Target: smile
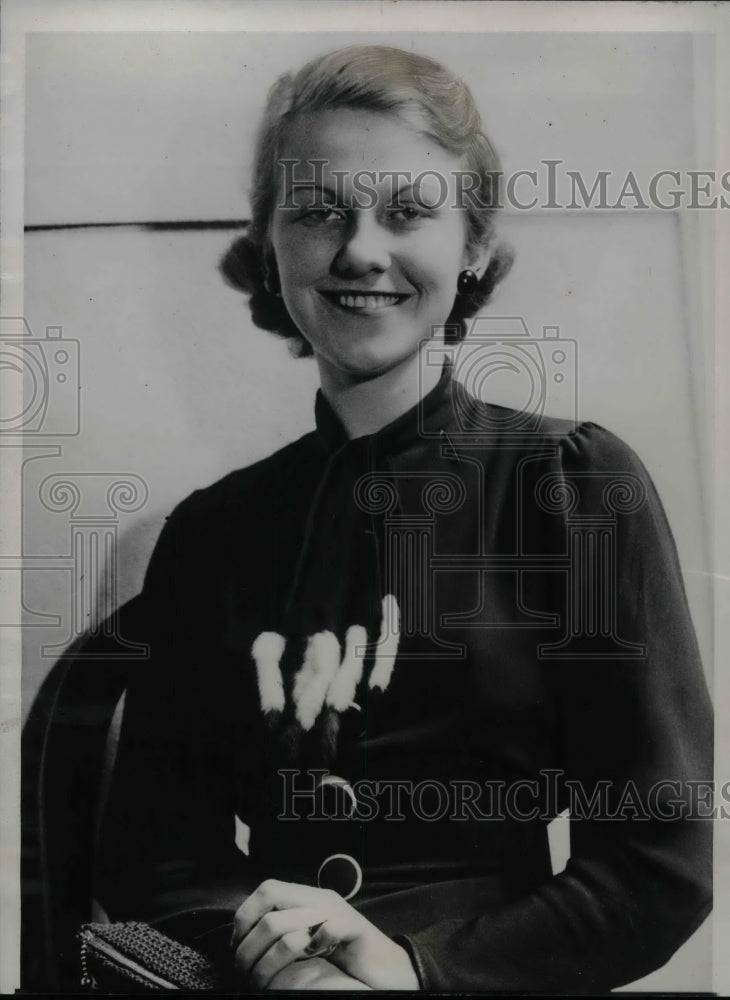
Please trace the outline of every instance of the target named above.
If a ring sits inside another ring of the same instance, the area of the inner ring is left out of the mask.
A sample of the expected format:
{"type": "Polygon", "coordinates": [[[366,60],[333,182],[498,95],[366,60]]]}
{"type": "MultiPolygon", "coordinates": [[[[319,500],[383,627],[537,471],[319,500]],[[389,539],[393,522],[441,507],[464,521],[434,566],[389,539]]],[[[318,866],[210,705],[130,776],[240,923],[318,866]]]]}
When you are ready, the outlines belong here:
{"type": "Polygon", "coordinates": [[[343,292],[319,291],[326,300],[342,309],[357,311],[373,312],[396,306],[410,297],[409,295],[392,293],[393,294],[381,293],[343,292]]]}

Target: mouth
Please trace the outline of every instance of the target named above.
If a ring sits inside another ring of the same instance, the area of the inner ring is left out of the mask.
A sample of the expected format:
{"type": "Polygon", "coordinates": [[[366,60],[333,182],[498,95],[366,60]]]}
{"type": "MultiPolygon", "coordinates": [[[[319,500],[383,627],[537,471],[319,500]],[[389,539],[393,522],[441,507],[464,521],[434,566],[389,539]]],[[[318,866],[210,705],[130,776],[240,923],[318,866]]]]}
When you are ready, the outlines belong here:
{"type": "Polygon", "coordinates": [[[357,290],[335,291],[319,290],[319,294],[328,302],[345,311],[353,313],[375,313],[398,306],[411,297],[407,294],[393,293],[361,292],[357,290]]]}

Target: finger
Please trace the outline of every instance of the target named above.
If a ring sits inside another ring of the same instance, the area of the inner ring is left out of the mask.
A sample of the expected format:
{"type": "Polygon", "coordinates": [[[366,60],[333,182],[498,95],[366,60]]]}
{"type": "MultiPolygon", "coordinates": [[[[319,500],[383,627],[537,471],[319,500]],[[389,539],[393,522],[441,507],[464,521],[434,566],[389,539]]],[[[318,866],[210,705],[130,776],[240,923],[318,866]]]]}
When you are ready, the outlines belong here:
{"type": "Polygon", "coordinates": [[[310,939],[304,949],[306,957],[317,957],[332,958],[338,948],[343,942],[343,937],[337,933],[337,924],[326,921],[312,933],[310,928],[310,939]]]}
{"type": "Polygon", "coordinates": [[[303,907],[267,912],[243,939],[236,949],[235,964],[241,974],[246,975],[260,958],[284,935],[294,931],[302,931],[306,937],[304,944],[308,943],[311,937],[309,927],[319,927],[326,917],[321,910],[303,907]]]}
{"type": "Polygon", "coordinates": [[[261,883],[257,888],[241,905],[234,916],[231,944],[235,949],[244,938],[265,914],[273,910],[282,910],[294,907],[317,906],[323,897],[317,896],[323,891],[314,887],[268,879],[261,883]]]}
{"type": "Polygon", "coordinates": [[[307,929],[298,929],[282,935],[262,956],[250,971],[249,976],[249,983],[259,989],[265,989],[269,984],[282,970],[304,957],[304,950],[311,938],[307,929]]]}

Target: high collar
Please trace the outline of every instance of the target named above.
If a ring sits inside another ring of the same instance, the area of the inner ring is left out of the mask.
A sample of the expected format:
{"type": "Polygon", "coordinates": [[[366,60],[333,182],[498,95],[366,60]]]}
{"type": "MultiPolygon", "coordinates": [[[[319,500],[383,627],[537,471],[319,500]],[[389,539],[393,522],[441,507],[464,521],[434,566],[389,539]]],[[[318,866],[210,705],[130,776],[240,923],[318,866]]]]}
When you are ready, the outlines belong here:
{"type": "Polygon", "coordinates": [[[333,452],[348,444],[354,448],[375,447],[378,453],[399,453],[422,438],[423,434],[433,433],[450,422],[453,415],[452,363],[446,361],[438,383],[415,405],[374,433],[349,439],[343,424],[320,389],[316,393],[315,407],[316,435],[328,452],[333,452]]]}

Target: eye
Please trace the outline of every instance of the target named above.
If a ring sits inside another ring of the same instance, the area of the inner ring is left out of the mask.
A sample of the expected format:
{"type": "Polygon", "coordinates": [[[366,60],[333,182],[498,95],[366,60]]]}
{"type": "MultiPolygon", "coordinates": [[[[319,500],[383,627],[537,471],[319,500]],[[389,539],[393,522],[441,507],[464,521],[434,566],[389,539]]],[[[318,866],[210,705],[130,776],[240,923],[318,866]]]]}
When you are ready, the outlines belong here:
{"type": "Polygon", "coordinates": [[[344,220],[345,214],[343,210],[331,205],[315,205],[308,208],[301,213],[299,219],[306,224],[314,226],[344,220]]]}
{"type": "Polygon", "coordinates": [[[401,222],[413,222],[425,217],[427,212],[424,208],[414,205],[406,205],[391,209],[390,216],[394,221],[401,222]]]}

